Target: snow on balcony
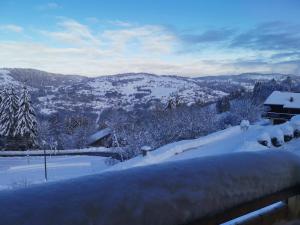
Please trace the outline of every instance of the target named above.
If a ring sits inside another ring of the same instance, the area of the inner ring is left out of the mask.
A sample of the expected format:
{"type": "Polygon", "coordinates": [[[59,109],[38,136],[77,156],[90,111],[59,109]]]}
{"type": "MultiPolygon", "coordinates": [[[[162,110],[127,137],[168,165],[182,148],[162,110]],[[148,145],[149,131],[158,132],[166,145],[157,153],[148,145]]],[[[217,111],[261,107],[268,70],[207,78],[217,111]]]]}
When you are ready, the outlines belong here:
{"type": "Polygon", "coordinates": [[[82,224],[105,225],[142,225],[170,225],[181,224],[228,209],[237,205],[287,188],[299,184],[300,178],[300,158],[292,153],[281,151],[271,150],[260,152],[244,152],[185,160],[134,168],[120,171],[116,171],[74,179],[34,186],[26,189],[13,190],[0,192],[0,213],[1,217],[0,224],[29,225],[73,225],[82,224]]]}

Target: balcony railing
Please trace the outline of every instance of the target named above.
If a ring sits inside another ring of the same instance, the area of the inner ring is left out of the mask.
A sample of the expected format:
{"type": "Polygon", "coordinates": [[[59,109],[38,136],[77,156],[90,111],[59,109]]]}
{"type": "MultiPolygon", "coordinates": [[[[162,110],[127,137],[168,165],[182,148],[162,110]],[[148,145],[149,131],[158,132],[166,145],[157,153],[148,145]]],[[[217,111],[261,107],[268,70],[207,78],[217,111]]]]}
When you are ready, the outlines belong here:
{"type": "Polygon", "coordinates": [[[58,182],[52,182],[23,189],[16,190],[0,191],[0,225],[81,225],[85,224],[96,225],[169,225],[217,225],[257,210],[282,200],[282,205],[266,215],[248,219],[244,224],[266,225],[278,220],[297,217],[300,213],[299,195],[300,191],[300,157],[286,151],[274,151],[268,150],[260,152],[245,152],[184,160],[104,173],[58,182]]]}
{"type": "Polygon", "coordinates": [[[185,225],[216,225],[224,223],[246,215],[255,211],[259,211],[257,213],[256,215],[241,221],[237,224],[242,225],[270,225],[276,222],[290,219],[299,216],[300,198],[299,200],[300,188],[300,184],[295,186],[259,198],[252,201],[246,202],[219,213],[204,217],[187,224],[185,225]],[[259,210],[263,208],[279,202],[283,203],[265,212],[261,213],[260,214],[259,210]]]}
{"type": "Polygon", "coordinates": [[[265,118],[272,119],[276,119],[289,120],[294,116],[297,114],[283,113],[271,112],[267,112],[263,114],[262,117],[265,118]]]}

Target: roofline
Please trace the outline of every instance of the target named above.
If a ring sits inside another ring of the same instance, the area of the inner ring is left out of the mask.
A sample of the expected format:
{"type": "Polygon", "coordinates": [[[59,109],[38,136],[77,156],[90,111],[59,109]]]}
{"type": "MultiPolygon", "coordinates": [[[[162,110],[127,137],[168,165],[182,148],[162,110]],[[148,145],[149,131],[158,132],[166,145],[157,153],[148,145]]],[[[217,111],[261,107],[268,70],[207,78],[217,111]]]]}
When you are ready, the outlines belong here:
{"type": "Polygon", "coordinates": [[[300,107],[285,107],[284,104],[265,104],[264,102],[264,106],[281,106],[285,109],[300,109],[300,107]]]}
{"type": "Polygon", "coordinates": [[[271,105],[280,106],[284,106],[284,104],[274,104],[264,103],[264,105],[271,105]]]}

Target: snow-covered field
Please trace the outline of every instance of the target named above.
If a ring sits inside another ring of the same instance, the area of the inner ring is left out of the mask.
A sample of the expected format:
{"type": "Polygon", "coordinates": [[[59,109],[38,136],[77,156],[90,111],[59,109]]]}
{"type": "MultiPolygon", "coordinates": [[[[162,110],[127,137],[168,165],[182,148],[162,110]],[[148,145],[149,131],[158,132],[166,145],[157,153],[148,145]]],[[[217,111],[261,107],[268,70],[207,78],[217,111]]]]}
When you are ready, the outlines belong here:
{"type": "MultiPolygon", "coordinates": [[[[44,157],[15,157],[11,158],[5,157],[0,159],[0,189],[17,188],[21,188],[29,186],[33,184],[45,182],[44,175],[44,157]]],[[[105,163],[106,158],[102,157],[86,156],[56,156],[54,157],[47,157],[47,162],[48,180],[53,181],[77,177],[92,174],[98,173],[108,167],[105,163]]]]}
{"type": "MultiPolygon", "coordinates": [[[[81,176],[109,171],[119,170],[171,161],[175,161],[195,158],[208,156],[225,154],[237,152],[247,152],[264,150],[269,151],[289,151],[300,154],[300,139],[293,139],[292,141],[285,143],[280,148],[267,147],[260,144],[256,141],[262,136],[268,136],[273,134],[284,133],[287,127],[296,125],[291,123],[290,124],[273,126],[251,125],[247,131],[242,131],[239,126],[231,127],[225,130],[213,133],[207,136],[192,140],[186,140],[173,143],[164,146],[150,153],[145,157],[139,156],[125,162],[110,166],[105,162],[107,159],[103,157],[93,156],[59,156],[47,157],[48,165],[48,181],[54,181],[67,179],[81,176]]],[[[0,189],[26,187],[33,184],[44,182],[44,170],[43,157],[0,157],[0,189]]]]}

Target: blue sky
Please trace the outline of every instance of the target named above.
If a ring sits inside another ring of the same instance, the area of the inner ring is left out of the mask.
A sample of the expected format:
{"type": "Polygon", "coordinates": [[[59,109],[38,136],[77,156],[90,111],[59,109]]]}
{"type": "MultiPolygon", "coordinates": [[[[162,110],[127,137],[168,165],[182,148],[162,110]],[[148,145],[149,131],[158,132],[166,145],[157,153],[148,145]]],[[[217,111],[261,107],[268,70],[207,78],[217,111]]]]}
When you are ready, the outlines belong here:
{"type": "Polygon", "coordinates": [[[296,0],[193,0],[109,0],[87,0],[83,1],[75,0],[49,1],[27,0],[0,0],[0,67],[27,67],[61,73],[89,75],[90,76],[132,72],[145,72],[161,74],[173,74],[191,76],[230,74],[237,74],[245,72],[259,72],[270,73],[274,72],[300,74],[300,1],[296,0]]]}

